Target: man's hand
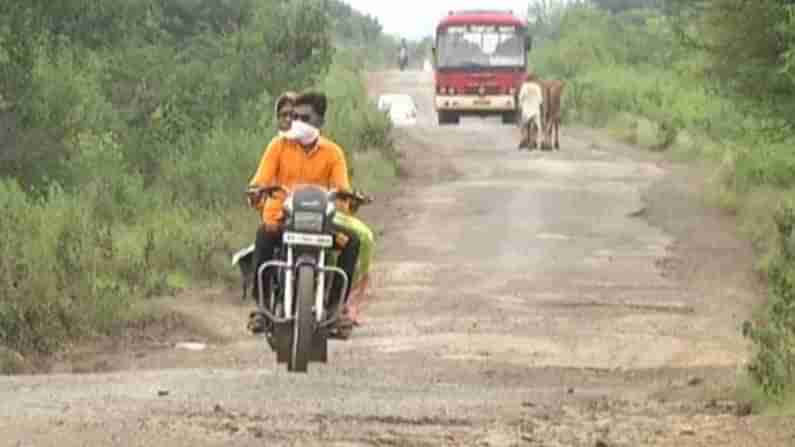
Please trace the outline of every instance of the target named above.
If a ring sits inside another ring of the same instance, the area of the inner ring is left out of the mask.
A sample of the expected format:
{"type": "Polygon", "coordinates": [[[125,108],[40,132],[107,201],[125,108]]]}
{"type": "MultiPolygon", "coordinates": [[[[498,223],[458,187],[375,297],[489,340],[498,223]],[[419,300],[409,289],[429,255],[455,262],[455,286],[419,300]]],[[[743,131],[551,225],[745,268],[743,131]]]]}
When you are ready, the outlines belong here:
{"type": "Polygon", "coordinates": [[[355,189],[352,191],[341,194],[343,196],[337,198],[338,208],[351,215],[356,214],[361,205],[371,203],[374,199],[359,190],[355,189]]]}
{"type": "Polygon", "coordinates": [[[246,198],[248,206],[252,208],[256,208],[259,202],[260,197],[252,194],[247,194],[246,198]]]}
{"type": "Polygon", "coordinates": [[[251,188],[246,191],[247,201],[248,205],[255,209],[260,202],[262,198],[262,190],[258,188],[251,188]]]}

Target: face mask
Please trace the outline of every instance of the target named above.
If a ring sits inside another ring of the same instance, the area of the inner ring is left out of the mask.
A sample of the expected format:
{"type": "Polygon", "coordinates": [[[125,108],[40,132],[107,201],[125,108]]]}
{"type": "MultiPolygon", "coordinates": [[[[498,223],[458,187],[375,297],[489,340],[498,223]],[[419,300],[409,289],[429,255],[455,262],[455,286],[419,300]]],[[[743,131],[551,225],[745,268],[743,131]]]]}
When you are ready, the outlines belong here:
{"type": "Polygon", "coordinates": [[[320,133],[316,127],[302,121],[293,120],[290,130],[284,132],[283,136],[288,139],[297,141],[303,145],[306,146],[316,141],[320,133]]]}

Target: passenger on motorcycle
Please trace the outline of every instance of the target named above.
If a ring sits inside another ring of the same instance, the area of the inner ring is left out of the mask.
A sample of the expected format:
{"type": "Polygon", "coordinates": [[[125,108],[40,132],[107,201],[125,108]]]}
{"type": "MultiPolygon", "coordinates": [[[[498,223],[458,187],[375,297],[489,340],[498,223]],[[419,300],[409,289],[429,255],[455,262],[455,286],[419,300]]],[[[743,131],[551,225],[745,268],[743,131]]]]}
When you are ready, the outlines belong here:
{"type": "MultiPolygon", "coordinates": [[[[295,101],[299,95],[295,92],[291,91],[285,91],[277,100],[274,109],[277,125],[278,135],[271,141],[267,147],[271,145],[276,138],[285,137],[291,127],[294,110],[295,101]]],[[[262,198],[249,195],[248,200],[250,206],[256,208],[262,214],[262,208],[266,202],[260,199],[262,198]]]]}
{"type": "Polygon", "coordinates": [[[278,126],[279,136],[284,136],[290,129],[292,124],[295,104],[296,99],[300,96],[298,93],[291,91],[287,91],[278,98],[275,106],[276,108],[277,128],[278,126]]]}
{"type": "MultiPolygon", "coordinates": [[[[346,321],[354,325],[360,324],[359,313],[367,297],[370,280],[370,270],[374,253],[375,244],[374,233],[356,214],[356,204],[351,204],[351,213],[337,212],[334,219],[334,224],[347,229],[356,233],[360,241],[360,247],[359,256],[356,268],[356,276],[351,279],[351,290],[345,311],[346,321]]],[[[364,198],[364,195],[356,193],[359,195],[364,198]]]]}
{"type": "MultiPolygon", "coordinates": [[[[310,92],[298,96],[282,95],[277,104],[280,135],[274,138],[265,149],[256,173],[249,183],[252,188],[278,185],[288,189],[301,184],[313,184],[329,189],[351,191],[344,151],[333,142],[320,135],[327,107],[327,100],[325,94],[310,92]]],[[[281,244],[284,194],[277,193],[273,197],[249,196],[249,203],[260,211],[263,223],[256,232],[254,259],[255,272],[265,262],[273,258],[276,247],[281,244]]],[[[341,251],[338,260],[338,265],[350,279],[354,278],[359,253],[360,239],[355,231],[339,226],[337,244],[341,251]]],[[[266,318],[255,310],[250,316],[249,329],[256,334],[266,330],[266,318]]],[[[336,305],[342,294],[343,279],[335,275],[330,292],[332,300],[330,308],[336,305]]],[[[258,288],[262,286],[265,297],[270,293],[270,270],[263,276],[263,283],[259,284],[258,274],[254,280],[254,297],[258,296],[258,288]]],[[[348,211],[348,204],[341,201],[338,205],[339,210],[348,211]]],[[[343,320],[339,324],[343,325],[349,323],[343,320]]]]}

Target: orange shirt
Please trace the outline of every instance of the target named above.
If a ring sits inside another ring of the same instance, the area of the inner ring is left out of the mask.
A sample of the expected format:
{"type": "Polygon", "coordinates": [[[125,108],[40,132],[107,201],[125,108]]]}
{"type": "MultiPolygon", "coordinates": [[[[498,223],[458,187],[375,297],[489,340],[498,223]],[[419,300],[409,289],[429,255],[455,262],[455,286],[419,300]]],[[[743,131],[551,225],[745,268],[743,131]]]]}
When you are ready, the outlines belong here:
{"type": "MultiPolygon", "coordinates": [[[[321,136],[313,149],[308,152],[298,143],[282,137],[274,137],[265,149],[257,170],[250,182],[251,186],[264,186],[279,185],[291,190],[295,185],[307,184],[317,185],[329,189],[350,190],[350,186],[345,155],[342,149],[331,141],[321,136]]],[[[267,223],[278,223],[283,217],[282,205],[285,197],[280,196],[266,200],[264,204],[260,204],[256,207],[261,211],[263,221],[267,223]]],[[[345,210],[346,204],[338,202],[338,206],[345,210]]]]}

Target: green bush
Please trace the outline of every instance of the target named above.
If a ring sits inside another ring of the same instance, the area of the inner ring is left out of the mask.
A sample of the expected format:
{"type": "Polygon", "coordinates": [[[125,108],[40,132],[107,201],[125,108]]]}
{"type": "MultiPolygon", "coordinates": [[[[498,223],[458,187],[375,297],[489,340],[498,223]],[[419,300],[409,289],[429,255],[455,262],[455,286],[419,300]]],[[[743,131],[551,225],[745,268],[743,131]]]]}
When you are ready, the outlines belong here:
{"type": "Polygon", "coordinates": [[[778,209],[775,215],[778,242],[777,253],[768,268],[768,275],[771,297],[764,314],[764,321],[746,328],[747,335],[756,342],[758,349],[751,367],[751,374],[769,395],[780,395],[787,391],[791,391],[793,377],[795,377],[795,230],[795,205],[790,201],[778,209]]]}
{"type": "Polygon", "coordinates": [[[128,306],[130,286],[117,279],[112,267],[117,255],[112,249],[112,235],[108,225],[92,218],[91,204],[53,185],[46,200],[29,199],[14,181],[3,180],[0,184],[0,207],[3,211],[0,223],[5,230],[0,248],[0,256],[12,262],[4,262],[0,268],[0,278],[3,283],[3,298],[0,302],[0,343],[20,351],[33,350],[49,352],[56,348],[62,340],[85,333],[93,328],[108,330],[128,306]]]}
{"type": "Polygon", "coordinates": [[[354,183],[371,191],[389,186],[395,177],[395,165],[387,120],[367,98],[359,63],[368,54],[387,54],[394,44],[372,20],[344,9],[341,16],[324,14],[316,0],[218,3],[208,0],[187,3],[134,1],[126,4],[135,21],[86,0],[69,0],[62,7],[84,9],[87,15],[77,18],[59,16],[46,8],[46,2],[13,0],[0,6],[0,113],[12,114],[18,124],[0,145],[15,149],[4,154],[0,172],[0,257],[8,262],[0,263],[0,348],[0,365],[17,353],[52,352],[77,336],[112,333],[136,315],[136,305],[141,299],[170,293],[208,281],[226,281],[236,277],[229,264],[230,253],[251,241],[259,217],[245,205],[243,192],[274,132],[273,98],[285,89],[300,90],[313,86],[325,91],[331,100],[326,133],[346,149],[354,183]],[[361,51],[338,50],[332,59],[330,28],[335,32],[359,29],[373,40],[359,42],[361,51]],[[87,20],[97,26],[88,33],[77,26],[87,20]]]}

